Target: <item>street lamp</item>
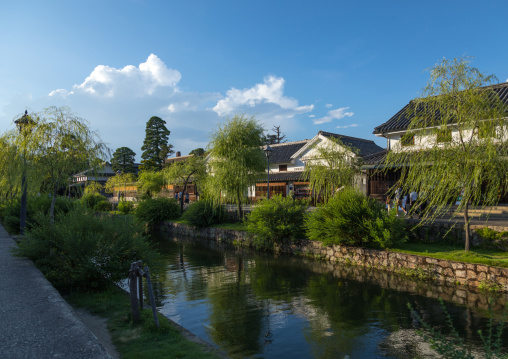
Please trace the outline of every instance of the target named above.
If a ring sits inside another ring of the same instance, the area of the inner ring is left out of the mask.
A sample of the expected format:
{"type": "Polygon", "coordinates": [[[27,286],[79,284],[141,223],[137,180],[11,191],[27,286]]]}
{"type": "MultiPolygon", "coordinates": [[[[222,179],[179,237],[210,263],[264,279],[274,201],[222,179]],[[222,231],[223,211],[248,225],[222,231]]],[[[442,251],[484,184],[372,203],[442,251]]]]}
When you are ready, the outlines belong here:
{"type": "MultiPolygon", "coordinates": [[[[118,189],[117,202],[120,203],[120,187],[118,186],[118,189]]],[[[117,176],[120,176],[121,175],[121,171],[119,170],[117,170],[116,173],[117,176]]],[[[120,181],[118,181],[118,185],[120,184],[120,181]]]]}
{"type": "Polygon", "coordinates": [[[267,158],[267,199],[270,199],[270,195],[269,180],[269,172],[270,170],[269,165],[270,161],[270,157],[272,150],[272,149],[268,144],[264,150],[264,151],[267,158]]]}
{"type": "MultiPolygon", "coordinates": [[[[26,143],[23,147],[23,159],[22,182],[21,184],[22,188],[21,204],[20,217],[20,234],[23,235],[25,231],[26,225],[27,198],[27,189],[26,166],[26,143]]],[[[14,121],[20,132],[24,138],[26,135],[25,126],[32,124],[33,122],[29,116],[27,110],[25,110],[25,114],[20,118],[18,120],[14,121]]]]}

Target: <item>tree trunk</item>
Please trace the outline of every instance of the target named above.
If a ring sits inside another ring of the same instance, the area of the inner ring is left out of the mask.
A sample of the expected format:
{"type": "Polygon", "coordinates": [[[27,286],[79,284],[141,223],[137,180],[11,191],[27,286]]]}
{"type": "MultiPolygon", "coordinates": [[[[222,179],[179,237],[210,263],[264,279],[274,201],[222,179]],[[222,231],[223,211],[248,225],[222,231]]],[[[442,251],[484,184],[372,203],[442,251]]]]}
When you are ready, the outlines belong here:
{"type": "Polygon", "coordinates": [[[465,222],[464,226],[465,234],[465,252],[468,252],[470,249],[470,228],[468,214],[468,203],[465,204],[464,213],[464,218],[465,222]]]}
{"type": "Polygon", "coordinates": [[[58,186],[58,185],[56,182],[54,189],[51,203],[50,208],[50,223],[54,224],[54,214],[56,201],[58,186]]]}
{"type": "Polygon", "coordinates": [[[181,213],[183,213],[184,203],[184,199],[186,191],[187,186],[187,182],[184,182],[184,187],[182,193],[182,195],[180,199],[181,213]]]}
{"type": "Polygon", "coordinates": [[[242,211],[241,200],[241,196],[239,192],[237,193],[238,209],[238,216],[240,222],[243,218],[242,211]]]}

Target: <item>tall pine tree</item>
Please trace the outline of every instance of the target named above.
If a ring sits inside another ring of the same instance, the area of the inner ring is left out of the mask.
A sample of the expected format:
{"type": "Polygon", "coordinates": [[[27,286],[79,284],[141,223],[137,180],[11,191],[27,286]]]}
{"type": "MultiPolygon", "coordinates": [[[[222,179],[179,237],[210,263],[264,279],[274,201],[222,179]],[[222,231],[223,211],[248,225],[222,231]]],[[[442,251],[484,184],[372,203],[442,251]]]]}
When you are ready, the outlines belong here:
{"type": "Polygon", "coordinates": [[[127,147],[120,147],[114,152],[111,160],[112,168],[115,172],[119,170],[123,173],[135,173],[136,171],[134,165],[135,157],[136,153],[127,147]]]}
{"type": "Polygon", "coordinates": [[[168,143],[168,138],[171,132],[165,127],[166,122],[157,116],[153,116],[148,120],[146,127],[146,136],[142,147],[141,164],[140,169],[143,171],[149,170],[158,171],[162,169],[164,161],[168,155],[174,153],[173,146],[168,143]]]}

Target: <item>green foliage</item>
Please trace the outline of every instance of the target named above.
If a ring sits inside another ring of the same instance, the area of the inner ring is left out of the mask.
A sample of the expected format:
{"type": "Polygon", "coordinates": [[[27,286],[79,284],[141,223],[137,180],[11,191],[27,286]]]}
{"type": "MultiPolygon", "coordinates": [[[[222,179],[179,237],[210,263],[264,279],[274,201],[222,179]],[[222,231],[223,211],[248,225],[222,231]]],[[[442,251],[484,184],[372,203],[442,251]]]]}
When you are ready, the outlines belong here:
{"type": "Polygon", "coordinates": [[[93,207],[93,210],[97,212],[104,212],[111,211],[112,209],[112,205],[109,201],[105,200],[106,201],[100,201],[96,203],[93,207]]]}
{"type": "Polygon", "coordinates": [[[191,204],[184,213],[182,218],[190,224],[197,227],[208,227],[212,225],[217,224],[224,222],[227,218],[227,213],[220,204],[215,203],[211,201],[204,200],[200,200],[191,204]]]}
{"type": "Polygon", "coordinates": [[[98,216],[93,213],[87,212],[83,207],[77,207],[68,213],[57,218],[54,224],[50,223],[48,216],[39,216],[38,225],[28,230],[25,239],[18,244],[14,251],[15,255],[29,257],[50,281],[59,288],[88,288],[105,285],[111,281],[116,281],[126,278],[131,262],[138,260],[149,261],[153,259],[155,254],[145,238],[141,236],[142,228],[131,218],[127,216],[98,216]]]}
{"type": "MultiPolygon", "coordinates": [[[[186,193],[188,184],[192,181],[196,186],[202,183],[206,175],[206,163],[204,157],[196,155],[188,158],[184,161],[173,163],[165,168],[163,171],[165,182],[183,186],[183,190],[182,193],[186,193]]],[[[184,199],[182,195],[180,202],[181,211],[183,212],[184,199]]]]}
{"type": "Polygon", "coordinates": [[[103,196],[98,193],[87,193],[89,194],[84,194],[80,200],[82,204],[83,203],[86,208],[90,209],[94,209],[97,204],[101,202],[105,202],[108,203],[106,197],[103,196]]]}
{"type": "Polygon", "coordinates": [[[103,188],[103,186],[95,181],[90,181],[92,182],[87,183],[84,190],[84,194],[96,193],[100,193],[100,192],[103,188]]]}
{"type": "Polygon", "coordinates": [[[123,173],[135,173],[136,171],[134,165],[136,153],[127,147],[120,147],[114,152],[111,161],[113,171],[120,171],[123,173]]]}
{"type": "MultiPolygon", "coordinates": [[[[31,228],[35,225],[37,225],[38,214],[49,215],[52,199],[52,198],[46,195],[41,195],[37,196],[29,196],[27,199],[27,228],[31,228]]],[[[15,202],[11,203],[4,207],[2,214],[3,224],[7,231],[12,234],[18,234],[20,227],[20,210],[21,208],[19,199],[15,202]]],[[[63,214],[67,213],[75,207],[75,201],[70,200],[66,197],[57,197],[55,203],[55,218],[63,214]]]]}
{"type": "Polygon", "coordinates": [[[164,161],[168,155],[174,152],[172,149],[172,145],[168,144],[168,139],[171,132],[165,127],[166,122],[157,116],[153,116],[148,120],[146,127],[146,135],[142,147],[141,164],[140,169],[143,171],[159,171],[162,169],[164,161]]]}
{"type": "Polygon", "coordinates": [[[486,227],[482,228],[476,229],[476,233],[482,237],[483,241],[482,245],[485,247],[489,247],[498,248],[505,250],[508,245],[508,232],[506,231],[499,232],[486,227]]]}
{"type": "Polygon", "coordinates": [[[156,195],[161,192],[166,183],[164,178],[164,174],[159,171],[144,171],[139,174],[137,183],[138,191],[144,198],[150,198],[156,195]]]}
{"type": "MultiPolygon", "coordinates": [[[[72,175],[88,168],[92,171],[99,168],[110,155],[110,150],[102,141],[97,133],[88,128],[88,122],[70,111],[69,107],[53,107],[45,108],[42,112],[32,115],[33,122],[29,131],[15,137],[15,143],[21,151],[19,155],[26,159],[28,167],[36,167],[39,172],[44,191],[51,193],[56,200],[59,187],[65,187],[72,175]]],[[[54,219],[53,207],[50,208],[50,217],[54,219]]],[[[35,177],[30,177],[28,181],[37,181],[35,177]]]]}
{"type": "Polygon", "coordinates": [[[134,206],[132,202],[123,201],[118,203],[118,208],[117,206],[118,211],[119,211],[124,214],[128,214],[133,210],[134,206]]]}
{"type": "MultiPolygon", "coordinates": [[[[413,315],[424,328],[419,333],[431,346],[435,350],[444,358],[457,359],[473,359],[476,357],[471,354],[466,345],[463,338],[459,335],[453,324],[451,317],[446,308],[442,299],[439,298],[440,303],[443,310],[446,315],[446,323],[450,331],[449,335],[445,336],[438,330],[432,327],[427,323],[423,321],[420,315],[408,303],[408,306],[413,315]]],[[[481,330],[477,332],[484,346],[481,358],[491,359],[500,358],[506,358],[502,351],[502,334],[508,318],[508,307],[505,308],[503,316],[495,328],[493,321],[493,311],[489,302],[489,319],[486,336],[481,330]]]]}
{"type": "Polygon", "coordinates": [[[202,148],[197,148],[195,149],[191,151],[190,151],[189,155],[199,156],[203,156],[205,154],[205,150],[202,148]]]}
{"type": "Polygon", "coordinates": [[[224,124],[220,125],[212,135],[209,145],[210,153],[208,165],[213,176],[208,176],[205,187],[205,195],[209,198],[218,203],[223,201],[237,204],[239,219],[243,216],[241,205],[247,200],[247,192],[249,187],[254,184],[266,168],[266,158],[262,150],[262,143],[263,128],[253,117],[249,118],[242,115],[236,115],[224,124]]]}
{"type": "Polygon", "coordinates": [[[295,239],[302,238],[304,233],[303,228],[304,217],[308,202],[304,201],[296,201],[291,198],[278,195],[270,199],[261,200],[259,204],[252,209],[251,213],[247,215],[247,231],[254,235],[253,243],[259,248],[272,248],[274,244],[280,243],[284,239],[295,239]]]}
{"type": "Polygon", "coordinates": [[[161,198],[147,199],[139,202],[135,211],[135,216],[142,221],[148,223],[152,228],[166,220],[177,219],[180,215],[180,209],[178,204],[176,200],[172,198],[170,199],[162,197],[161,198]]]}
{"type": "Polygon", "coordinates": [[[405,194],[415,190],[419,195],[416,206],[428,201],[427,209],[420,214],[422,224],[433,221],[442,215],[450,212],[464,217],[466,238],[465,251],[469,251],[469,206],[491,206],[497,204],[500,196],[508,191],[508,162],[505,157],[508,152],[506,113],[508,108],[492,87],[483,87],[496,81],[494,75],[486,76],[470,66],[468,58],[450,60],[444,60],[430,69],[430,79],[421,97],[410,102],[406,107],[404,116],[411,121],[407,131],[414,135],[414,142],[411,146],[393,145],[385,160],[386,169],[401,168],[400,186],[405,194]],[[460,196],[460,204],[452,208],[460,196]],[[452,129],[451,136],[445,131],[452,129]]]}
{"type": "Polygon", "coordinates": [[[132,173],[124,173],[109,177],[104,187],[106,192],[110,193],[114,193],[115,191],[120,192],[125,192],[125,187],[134,185],[136,182],[136,175],[132,173]]]}
{"type": "Polygon", "coordinates": [[[335,190],[341,187],[352,187],[356,177],[360,170],[360,162],[356,156],[356,150],[346,145],[338,138],[329,137],[326,141],[317,144],[313,156],[306,163],[305,169],[302,176],[308,180],[313,191],[321,196],[325,202],[333,195],[335,190]]]}
{"type": "Polygon", "coordinates": [[[333,197],[324,205],[317,208],[306,217],[305,224],[306,233],[309,239],[322,242],[327,245],[337,244],[357,246],[364,246],[382,248],[390,247],[407,239],[404,221],[397,218],[394,210],[388,214],[384,206],[375,200],[366,196],[358,191],[350,188],[343,190],[333,197]]]}

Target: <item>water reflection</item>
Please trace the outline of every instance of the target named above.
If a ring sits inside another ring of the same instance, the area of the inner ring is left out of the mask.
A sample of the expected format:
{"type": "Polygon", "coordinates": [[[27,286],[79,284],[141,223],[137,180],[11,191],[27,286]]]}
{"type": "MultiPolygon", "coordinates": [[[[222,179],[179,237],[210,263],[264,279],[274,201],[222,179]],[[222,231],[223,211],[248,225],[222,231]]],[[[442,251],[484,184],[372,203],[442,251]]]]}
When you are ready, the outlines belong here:
{"type": "MultiPolygon", "coordinates": [[[[218,346],[234,358],[254,357],[273,358],[344,358],[347,354],[352,358],[391,358],[422,357],[427,348],[415,334],[418,324],[407,308],[407,303],[420,310],[426,321],[438,327],[445,323],[445,316],[436,298],[441,296],[448,300],[447,308],[461,334],[471,346],[480,345],[476,332],[486,324],[485,313],[482,309],[487,297],[475,291],[415,282],[387,273],[352,267],[337,266],[332,264],[256,253],[211,242],[192,239],[160,238],[159,247],[168,267],[154,278],[157,301],[162,313],[207,341],[218,346]],[[467,302],[469,297],[471,306],[456,305],[467,302]]],[[[496,307],[501,308],[507,300],[506,296],[497,296],[496,307]]]]}

